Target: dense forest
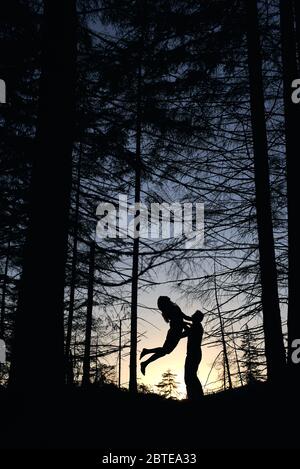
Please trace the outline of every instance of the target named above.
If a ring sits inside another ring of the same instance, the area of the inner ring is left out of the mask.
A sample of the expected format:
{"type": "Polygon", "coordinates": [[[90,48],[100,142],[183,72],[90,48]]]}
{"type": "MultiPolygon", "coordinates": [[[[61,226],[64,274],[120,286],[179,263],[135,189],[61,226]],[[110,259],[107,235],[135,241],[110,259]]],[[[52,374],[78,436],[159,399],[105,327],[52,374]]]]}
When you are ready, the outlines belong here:
{"type": "MultiPolygon", "coordinates": [[[[241,440],[234,423],[230,423],[231,437],[210,441],[206,434],[199,447],[246,445],[259,445],[282,442],[283,446],[297,440],[292,430],[277,434],[293,411],[300,382],[300,322],[297,274],[299,227],[297,220],[297,141],[300,110],[295,79],[300,78],[300,5],[298,0],[65,0],[60,3],[48,0],[4,0],[1,5],[0,32],[0,78],[6,89],[6,99],[0,103],[1,205],[0,247],[0,338],[6,349],[6,360],[0,363],[0,399],[9,431],[0,442],[9,447],[64,447],[64,431],[68,436],[67,446],[102,446],[114,446],[143,447],[137,432],[125,438],[119,428],[114,436],[115,417],[120,413],[128,420],[135,413],[158,414],[184,431],[197,405],[212,433],[217,419],[228,421],[243,414],[248,437],[241,440]],[[215,353],[210,368],[219,375],[210,393],[194,405],[187,400],[178,402],[164,386],[167,371],[155,389],[164,388],[159,397],[139,380],[138,357],[145,332],[150,329],[155,307],[144,302],[145,294],[157,297],[157,287],[162,285],[178,300],[200,305],[205,314],[204,346],[215,353]],[[176,203],[204,206],[204,244],[200,247],[187,247],[185,233],[175,237],[173,227],[167,236],[152,238],[140,234],[141,206],[176,203]],[[99,206],[117,206],[122,196],[131,204],[131,230],[126,237],[119,222],[112,235],[99,236],[99,221],[108,213],[99,206]],[[54,438],[57,421],[50,413],[64,414],[63,424],[54,438]],[[129,366],[128,383],[121,382],[121,365],[129,366]],[[101,415],[106,419],[106,437],[96,438],[95,430],[102,436],[101,415]],[[50,430],[37,438],[37,429],[48,421],[50,430]],[[272,434],[273,410],[282,408],[272,434]],[[36,422],[26,436],[33,413],[36,422]],[[93,438],[85,435],[93,424],[93,438]]],[[[165,442],[172,445],[173,432],[165,442]]]]}

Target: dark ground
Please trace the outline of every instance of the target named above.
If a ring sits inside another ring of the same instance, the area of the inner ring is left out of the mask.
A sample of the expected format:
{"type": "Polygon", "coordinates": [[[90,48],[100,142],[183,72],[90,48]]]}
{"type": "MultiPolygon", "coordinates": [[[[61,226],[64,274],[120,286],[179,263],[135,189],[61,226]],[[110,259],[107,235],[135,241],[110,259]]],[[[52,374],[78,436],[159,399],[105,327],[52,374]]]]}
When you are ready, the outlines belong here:
{"type": "Polygon", "coordinates": [[[300,430],[299,393],[281,389],[275,389],[266,384],[261,384],[207,396],[200,403],[166,400],[158,396],[141,394],[132,397],[128,392],[111,387],[83,389],[70,389],[58,398],[33,396],[27,397],[10,393],[5,389],[0,390],[1,410],[1,425],[0,448],[29,448],[42,449],[55,448],[126,449],[131,448],[164,451],[174,449],[180,450],[213,448],[217,449],[228,448],[300,448],[300,430]]]}

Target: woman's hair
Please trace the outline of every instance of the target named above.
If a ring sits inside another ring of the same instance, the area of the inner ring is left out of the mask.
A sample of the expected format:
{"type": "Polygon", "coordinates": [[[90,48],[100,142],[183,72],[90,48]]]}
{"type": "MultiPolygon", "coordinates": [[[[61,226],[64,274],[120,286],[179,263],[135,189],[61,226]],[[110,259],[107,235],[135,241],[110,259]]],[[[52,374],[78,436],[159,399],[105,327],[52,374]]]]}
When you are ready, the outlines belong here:
{"type": "Polygon", "coordinates": [[[168,324],[170,320],[170,306],[173,305],[173,304],[169,297],[165,296],[160,296],[157,301],[157,305],[160,310],[161,310],[163,318],[168,324]]]}

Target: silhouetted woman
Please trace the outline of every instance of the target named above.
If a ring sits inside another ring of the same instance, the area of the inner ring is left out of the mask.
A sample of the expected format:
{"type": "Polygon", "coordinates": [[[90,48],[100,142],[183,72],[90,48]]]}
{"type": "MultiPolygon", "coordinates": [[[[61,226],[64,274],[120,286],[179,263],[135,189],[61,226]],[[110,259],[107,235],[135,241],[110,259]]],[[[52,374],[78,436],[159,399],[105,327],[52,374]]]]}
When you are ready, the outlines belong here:
{"type": "Polygon", "coordinates": [[[141,359],[148,354],[154,354],[145,361],[141,363],[141,371],[143,375],[145,375],[145,371],[148,364],[172,352],[176,347],[183,335],[183,331],[187,329],[188,327],[184,321],[185,320],[191,321],[191,318],[183,313],[179,307],[179,306],[172,302],[169,297],[165,296],[159,296],[157,303],[158,307],[161,311],[164,319],[170,326],[166,339],[162,347],[155,348],[149,349],[144,348],[141,353],[140,358],[141,359]]]}

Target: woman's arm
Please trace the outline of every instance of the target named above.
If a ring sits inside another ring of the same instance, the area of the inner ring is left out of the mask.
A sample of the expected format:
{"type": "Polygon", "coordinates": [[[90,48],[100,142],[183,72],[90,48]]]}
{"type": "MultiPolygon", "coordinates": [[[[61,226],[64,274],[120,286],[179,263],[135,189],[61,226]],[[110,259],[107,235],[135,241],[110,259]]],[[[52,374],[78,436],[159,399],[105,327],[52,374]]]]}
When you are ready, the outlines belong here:
{"type": "Polygon", "coordinates": [[[181,309],[178,305],[175,305],[175,308],[173,310],[173,317],[179,320],[183,320],[192,321],[192,319],[191,317],[184,314],[181,309]]]}
{"type": "Polygon", "coordinates": [[[186,315],[183,313],[182,312],[183,318],[183,319],[188,321],[192,321],[192,318],[191,317],[186,315]]]}
{"type": "Polygon", "coordinates": [[[186,324],[188,323],[183,323],[183,327],[182,338],[187,337],[190,329],[190,325],[186,324]]]}

